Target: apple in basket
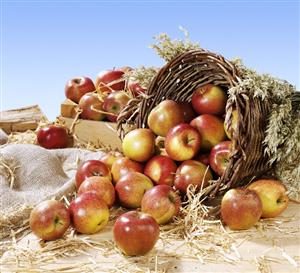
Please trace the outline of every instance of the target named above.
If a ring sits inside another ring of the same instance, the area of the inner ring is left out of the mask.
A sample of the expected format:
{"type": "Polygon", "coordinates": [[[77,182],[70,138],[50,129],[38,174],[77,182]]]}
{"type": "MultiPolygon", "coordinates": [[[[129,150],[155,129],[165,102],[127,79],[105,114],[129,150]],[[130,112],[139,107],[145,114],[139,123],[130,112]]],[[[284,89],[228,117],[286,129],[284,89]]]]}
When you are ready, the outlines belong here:
{"type": "Polygon", "coordinates": [[[201,153],[197,155],[192,159],[198,161],[202,163],[207,166],[208,164],[209,166],[209,158],[210,154],[209,153],[205,153],[203,154],[201,153]]]}
{"type": "Polygon", "coordinates": [[[97,75],[95,87],[102,93],[110,93],[116,91],[124,90],[125,86],[125,79],[123,78],[124,72],[125,71],[119,70],[104,70],[106,71],[102,71],[97,75]]]}
{"type": "Polygon", "coordinates": [[[174,101],[170,100],[167,100],[160,102],[157,106],[152,109],[148,116],[147,122],[149,127],[156,135],[161,136],[166,136],[169,130],[175,126],[179,124],[184,122],[183,112],[179,104],[174,101]]]}
{"type": "Polygon", "coordinates": [[[133,160],[140,162],[144,162],[150,159],[153,155],[155,151],[155,136],[151,130],[149,129],[143,128],[139,128],[131,131],[126,134],[123,140],[122,144],[122,148],[124,155],[133,160]]]}
{"type": "Polygon", "coordinates": [[[100,231],[105,227],[108,222],[109,218],[109,210],[107,205],[103,199],[98,196],[95,192],[85,192],[73,200],[70,204],[69,210],[70,212],[72,223],[76,231],[85,234],[93,234],[100,231]]]}
{"type": "Polygon", "coordinates": [[[76,103],[78,103],[81,97],[86,93],[95,91],[96,89],[93,82],[90,78],[86,77],[77,77],[72,79],[71,79],[66,83],[65,88],[65,93],[66,97],[76,103]]]}
{"type": "Polygon", "coordinates": [[[152,181],[148,177],[141,173],[135,172],[128,172],[128,173],[121,177],[117,183],[115,187],[116,192],[120,203],[123,207],[130,208],[139,208],[141,205],[141,201],[146,191],[152,188],[154,186],[153,185],[152,181]]]}
{"type": "Polygon", "coordinates": [[[199,190],[202,188],[206,187],[208,183],[208,181],[212,180],[212,174],[209,168],[209,167],[198,161],[192,160],[188,160],[181,163],[176,172],[174,184],[175,188],[179,190],[180,192],[185,193],[186,193],[188,186],[192,184],[192,185],[196,186],[197,190],[199,190]]]}
{"type": "Polygon", "coordinates": [[[111,170],[113,163],[118,159],[116,158],[123,157],[123,156],[120,152],[114,151],[110,151],[106,153],[99,159],[99,160],[108,166],[110,170],[111,170]]]}
{"type": "Polygon", "coordinates": [[[184,123],[190,123],[197,115],[193,109],[192,105],[190,104],[192,103],[186,102],[178,102],[178,103],[180,106],[183,112],[184,123]]]}
{"type": "Polygon", "coordinates": [[[133,81],[130,77],[127,83],[127,90],[131,93],[133,97],[135,97],[146,92],[146,89],[141,86],[137,81],[133,81]]]}
{"type": "Polygon", "coordinates": [[[190,125],[196,128],[200,134],[201,136],[201,150],[206,151],[210,151],[212,147],[225,140],[226,139],[226,135],[224,129],[224,121],[220,118],[217,116],[208,114],[204,114],[197,117],[191,121],[190,125]]]}
{"type": "Polygon", "coordinates": [[[130,99],[126,92],[122,91],[118,91],[110,93],[108,96],[107,95],[104,99],[103,104],[103,110],[107,112],[112,114],[106,114],[107,119],[112,122],[116,122],[118,116],[121,111],[127,104],[130,99]]]}
{"type": "Polygon", "coordinates": [[[88,161],[84,161],[82,164],[81,163],[77,169],[75,177],[76,186],[77,190],[85,179],[92,176],[96,176],[105,177],[111,180],[111,173],[109,169],[104,163],[99,160],[86,160],[88,161]]]}
{"type": "Polygon", "coordinates": [[[48,125],[38,129],[36,134],[37,136],[37,143],[41,146],[47,149],[52,149],[65,148],[69,146],[71,139],[71,137],[69,136],[67,128],[63,126],[59,125],[48,125]]]}
{"type": "Polygon", "coordinates": [[[78,189],[78,196],[86,192],[90,191],[95,192],[98,196],[104,200],[109,208],[114,204],[115,200],[115,190],[110,179],[106,177],[94,176],[85,179],[78,189]]]}
{"type": "Polygon", "coordinates": [[[166,151],[170,158],[177,161],[182,161],[186,160],[191,159],[197,154],[200,148],[201,142],[201,137],[197,129],[186,123],[182,123],[170,129],[168,133],[165,140],[165,147],[166,151]]]}
{"type": "Polygon", "coordinates": [[[125,254],[129,256],[134,256],[143,255],[147,253],[152,250],[156,243],[159,237],[159,226],[155,219],[151,216],[147,214],[136,211],[130,211],[119,216],[116,221],[114,225],[113,231],[114,239],[117,245],[121,250],[125,254]]]}
{"type": "Polygon", "coordinates": [[[237,188],[236,189],[232,189],[226,192],[222,199],[221,204],[221,214],[223,222],[232,230],[239,230],[248,229],[254,225],[260,218],[262,214],[262,203],[258,195],[255,191],[247,189],[237,188]]]}
{"type": "Polygon", "coordinates": [[[227,97],[224,91],[218,86],[212,84],[208,84],[197,88],[193,93],[191,101],[194,109],[198,114],[211,114],[220,115],[224,114],[227,100],[227,97]]]}
{"type": "Polygon", "coordinates": [[[84,119],[100,121],[104,119],[105,118],[105,114],[103,112],[103,103],[99,98],[98,94],[91,92],[93,93],[87,93],[81,97],[81,98],[78,105],[82,111],[80,115],[81,118],[84,119]]]}
{"type": "Polygon", "coordinates": [[[141,207],[142,212],[147,213],[153,217],[157,222],[159,224],[165,224],[171,221],[174,216],[178,215],[180,209],[181,203],[179,195],[173,190],[173,188],[167,185],[158,185],[147,191],[142,198],[141,207]]]}
{"type": "Polygon", "coordinates": [[[32,231],[35,235],[44,240],[54,240],[62,237],[68,228],[70,224],[70,215],[68,210],[64,204],[56,200],[47,200],[42,202],[35,207],[33,209],[30,214],[29,224],[32,231]]]}
{"type": "Polygon", "coordinates": [[[278,180],[268,179],[260,179],[250,184],[247,188],[256,192],[260,198],[262,202],[262,217],[267,218],[271,217],[275,217],[283,212],[287,208],[289,201],[289,199],[286,193],[287,189],[282,182],[278,180]]]}

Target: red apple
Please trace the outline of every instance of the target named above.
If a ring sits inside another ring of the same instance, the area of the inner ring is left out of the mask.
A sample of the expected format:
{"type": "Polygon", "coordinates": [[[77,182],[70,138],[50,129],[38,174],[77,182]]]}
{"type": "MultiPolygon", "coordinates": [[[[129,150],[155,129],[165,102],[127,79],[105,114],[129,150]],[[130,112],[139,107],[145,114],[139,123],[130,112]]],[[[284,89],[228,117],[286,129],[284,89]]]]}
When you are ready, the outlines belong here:
{"type": "Polygon", "coordinates": [[[165,148],[168,155],[174,160],[178,161],[182,161],[190,159],[194,157],[198,152],[200,148],[201,142],[201,137],[199,133],[195,128],[188,124],[182,123],[172,128],[168,133],[165,140],[165,148]]]}
{"type": "Polygon", "coordinates": [[[81,112],[80,116],[82,119],[95,120],[99,121],[104,119],[105,118],[105,114],[103,112],[103,103],[99,98],[99,96],[95,93],[86,93],[86,94],[82,96],[79,102],[79,106],[81,110],[82,108],[82,114],[81,112]]]}
{"type": "Polygon", "coordinates": [[[184,122],[183,113],[183,112],[179,104],[174,101],[170,100],[165,100],[160,103],[154,108],[151,111],[148,117],[147,122],[150,129],[157,135],[162,136],[166,136],[169,130],[173,127],[179,124],[184,122]]]}
{"type": "Polygon", "coordinates": [[[122,91],[111,92],[107,97],[104,98],[103,107],[104,111],[105,111],[113,114],[106,114],[107,119],[112,122],[116,122],[118,116],[121,111],[127,104],[130,99],[126,92],[122,91]]]}
{"type": "Polygon", "coordinates": [[[76,188],[78,189],[84,180],[89,177],[94,176],[107,177],[110,181],[111,179],[111,173],[109,169],[104,163],[99,160],[88,160],[84,162],[77,168],[77,170],[75,178],[76,182],[76,188]]]}
{"type": "Polygon", "coordinates": [[[179,195],[168,185],[158,185],[147,191],[144,195],[141,204],[141,208],[142,212],[147,213],[153,217],[157,222],[159,224],[165,224],[171,221],[174,216],[178,215],[180,209],[181,203],[179,195]]]}
{"type": "Polygon", "coordinates": [[[146,89],[141,86],[138,82],[132,81],[130,78],[127,84],[127,88],[130,93],[135,97],[141,94],[142,94],[146,93],[146,89]]]}
{"type": "Polygon", "coordinates": [[[144,162],[150,159],[153,155],[155,151],[155,136],[151,130],[149,129],[143,128],[139,128],[131,131],[126,134],[123,140],[122,147],[122,148],[124,155],[133,160],[140,162],[144,162]]]}
{"type": "Polygon", "coordinates": [[[63,126],[59,125],[47,125],[47,126],[39,128],[37,132],[37,143],[41,146],[47,149],[53,149],[64,148],[68,147],[71,138],[68,134],[67,128],[63,126]]]}
{"type": "Polygon", "coordinates": [[[116,221],[113,229],[114,239],[117,245],[121,250],[125,254],[129,256],[134,256],[143,255],[149,252],[154,246],[159,237],[159,226],[153,217],[147,214],[135,211],[130,211],[119,216],[116,221]]]}
{"type": "Polygon", "coordinates": [[[116,192],[119,200],[122,206],[128,208],[139,208],[141,205],[141,201],[146,191],[152,188],[153,186],[152,182],[148,177],[143,174],[136,172],[128,172],[128,173],[121,177],[117,183],[115,187],[116,192]]]}
{"type": "Polygon", "coordinates": [[[31,212],[29,221],[31,230],[35,235],[44,240],[54,240],[62,237],[68,228],[70,224],[70,215],[68,210],[63,203],[55,200],[48,200],[42,202],[35,207],[31,212]]]}
{"type": "Polygon", "coordinates": [[[114,204],[115,200],[115,190],[110,179],[106,177],[105,177],[94,176],[86,178],[80,186],[78,190],[78,195],[91,191],[96,193],[98,196],[104,200],[109,208],[114,204]]]}
{"type": "Polygon", "coordinates": [[[282,213],[287,207],[289,202],[289,199],[286,193],[287,189],[282,182],[278,180],[268,179],[260,179],[250,184],[247,188],[256,192],[260,198],[262,202],[262,217],[266,218],[275,217],[282,213]]]}
{"type": "Polygon", "coordinates": [[[195,157],[192,159],[198,161],[204,164],[205,165],[209,165],[209,158],[210,154],[208,153],[204,154],[199,154],[195,157]]]}
{"type": "Polygon", "coordinates": [[[197,117],[191,121],[190,125],[196,128],[200,134],[201,136],[201,150],[208,151],[210,151],[212,147],[225,140],[226,139],[226,135],[224,129],[224,121],[220,118],[216,116],[208,114],[204,114],[197,117]]]}
{"type": "Polygon", "coordinates": [[[178,168],[176,172],[174,184],[176,189],[183,193],[186,193],[188,186],[192,184],[192,185],[196,186],[197,190],[199,190],[207,186],[209,181],[213,179],[212,174],[209,168],[201,162],[193,160],[189,160],[182,162],[182,163],[178,168]]]}
{"type": "Polygon", "coordinates": [[[191,101],[194,109],[198,114],[209,114],[222,115],[225,111],[225,110],[227,99],[225,92],[219,87],[212,84],[208,84],[203,86],[196,89],[193,93],[191,101]]]}
{"type": "Polygon", "coordinates": [[[114,162],[112,166],[111,171],[113,178],[114,183],[117,183],[119,179],[125,175],[126,173],[130,171],[143,173],[143,166],[142,164],[129,159],[128,157],[120,157],[114,162]]]}
{"type": "Polygon", "coordinates": [[[109,151],[109,152],[103,155],[99,160],[105,164],[106,164],[107,168],[108,166],[110,170],[111,170],[113,163],[118,159],[116,158],[122,157],[124,156],[120,153],[116,151],[109,151]]]}
{"type": "Polygon", "coordinates": [[[177,168],[177,166],[173,160],[167,156],[157,155],[150,159],[146,164],[144,170],[144,174],[151,178],[154,183],[157,184],[165,184],[173,187],[175,175],[177,168]]]}
{"type": "Polygon", "coordinates": [[[96,79],[96,88],[98,88],[101,93],[110,93],[116,91],[124,90],[125,86],[125,81],[123,77],[124,73],[124,71],[118,70],[104,70],[106,71],[101,71],[98,75],[96,79]]]}
{"type": "Polygon", "coordinates": [[[197,116],[191,104],[192,103],[184,102],[180,102],[177,104],[179,104],[183,112],[184,123],[189,123],[197,116]]]}
{"type": "Polygon", "coordinates": [[[232,143],[231,141],[223,141],[212,148],[209,158],[210,165],[213,170],[217,175],[222,176],[226,169],[231,155],[232,143]]]}
{"type": "Polygon", "coordinates": [[[105,227],[108,222],[109,218],[109,210],[104,200],[99,197],[96,193],[92,192],[85,192],[76,198],[71,202],[69,207],[72,223],[77,232],[85,234],[93,234],[99,231],[105,227]]]}
{"type": "Polygon", "coordinates": [[[238,126],[238,113],[236,109],[232,111],[232,117],[230,126],[227,131],[225,121],[224,124],[224,129],[226,134],[229,139],[233,139],[232,138],[237,130],[238,126]]]}
{"type": "Polygon", "coordinates": [[[262,204],[260,199],[256,192],[251,190],[245,189],[232,189],[226,192],[222,199],[221,204],[221,214],[223,222],[232,230],[239,230],[248,229],[254,225],[260,218],[262,214],[262,204]]]}
{"type": "Polygon", "coordinates": [[[65,93],[66,97],[76,103],[78,103],[81,97],[86,93],[95,91],[96,89],[93,82],[90,78],[86,77],[76,77],[78,78],[74,78],[68,81],[65,86],[65,93]]]}

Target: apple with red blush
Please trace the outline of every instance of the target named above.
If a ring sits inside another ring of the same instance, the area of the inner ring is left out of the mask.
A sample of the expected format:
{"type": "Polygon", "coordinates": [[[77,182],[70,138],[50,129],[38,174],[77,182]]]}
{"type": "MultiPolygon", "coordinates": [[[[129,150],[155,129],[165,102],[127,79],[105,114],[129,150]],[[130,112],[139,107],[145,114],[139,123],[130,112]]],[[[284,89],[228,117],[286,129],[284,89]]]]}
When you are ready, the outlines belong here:
{"type": "Polygon", "coordinates": [[[188,102],[178,102],[178,104],[179,104],[181,108],[183,113],[184,123],[189,123],[195,118],[196,118],[197,115],[193,109],[192,104],[188,102]]]}
{"type": "Polygon", "coordinates": [[[101,71],[97,76],[95,83],[97,83],[95,85],[97,89],[100,93],[110,93],[112,92],[124,90],[125,86],[124,71],[120,70],[104,70],[106,71],[101,71]]]}
{"type": "Polygon", "coordinates": [[[210,165],[213,170],[217,175],[222,176],[226,169],[231,156],[232,150],[232,142],[230,141],[223,141],[212,148],[210,152],[209,161],[210,165]]]}
{"type": "Polygon", "coordinates": [[[87,93],[80,98],[79,103],[79,107],[82,111],[80,115],[81,118],[84,119],[100,121],[104,119],[105,118],[105,114],[103,108],[103,102],[99,97],[97,93],[91,92],[93,93],[87,93]]]}
{"type": "Polygon", "coordinates": [[[114,151],[110,151],[106,153],[105,153],[99,160],[105,164],[106,164],[107,167],[111,170],[113,164],[117,159],[118,158],[123,157],[123,156],[120,152],[114,151]]]}
{"type": "Polygon", "coordinates": [[[36,133],[37,137],[37,143],[41,146],[47,149],[55,149],[64,148],[68,147],[71,143],[72,141],[72,137],[68,134],[68,130],[65,126],[53,124],[54,125],[47,125],[39,128],[36,133]]]}

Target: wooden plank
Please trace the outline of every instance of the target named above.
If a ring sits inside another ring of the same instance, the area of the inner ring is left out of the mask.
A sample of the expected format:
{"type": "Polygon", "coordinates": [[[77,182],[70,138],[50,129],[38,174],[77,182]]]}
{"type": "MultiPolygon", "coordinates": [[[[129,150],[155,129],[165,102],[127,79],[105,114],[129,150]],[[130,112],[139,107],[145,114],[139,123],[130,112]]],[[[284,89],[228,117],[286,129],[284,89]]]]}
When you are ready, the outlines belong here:
{"type": "Polygon", "coordinates": [[[76,115],[76,107],[79,105],[74,102],[68,99],[66,99],[61,105],[61,116],[63,117],[70,118],[74,118],[76,115]]]}

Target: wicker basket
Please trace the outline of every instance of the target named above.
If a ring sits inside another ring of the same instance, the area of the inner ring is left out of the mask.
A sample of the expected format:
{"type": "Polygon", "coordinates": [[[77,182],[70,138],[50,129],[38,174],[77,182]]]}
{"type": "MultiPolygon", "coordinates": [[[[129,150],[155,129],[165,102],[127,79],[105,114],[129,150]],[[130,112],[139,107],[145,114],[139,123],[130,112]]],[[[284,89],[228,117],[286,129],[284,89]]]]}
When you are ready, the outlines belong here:
{"type": "MultiPolygon", "coordinates": [[[[123,111],[119,117],[118,122],[118,131],[121,138],[123,138],[125,133],[123,126],[125,124],[134,124],[140,128],[147,127],[147,118],[151,110],[162,101],[166,99],[171,99],[177,101],[190,101],[193,92],[195,88],[210,83],[221,86],[224,90],[228,90],[240,87],[240,83],[244,80],[241,71],[231,62],[217,54],[202,49],[200,50],[190,51],[180,55],[165,65],[153,79],[148,89],[147,97],[132,100],[123,111]]],[[[260,176],[265,173],[271,168],[268,162],[268,157],[264,153],[263,141],[265,137],[265,132],[267,124],[267,118],[272,105],[272,101],[249,95],[240,89],[237,96],[236,93],[233,100],[229,93],[229,96],[226,107],[226,125],[230,126],[231,118],[233,109],[237,109],[238,115],[238,127],[233,137],[233,151],[229,161],[228,166],[224,174],[218,180],[212,181],[208,187],[204,189],[204,194],[210,198],[214,198],[230,188],[245,185],[254,178],[260,176]]]]}

